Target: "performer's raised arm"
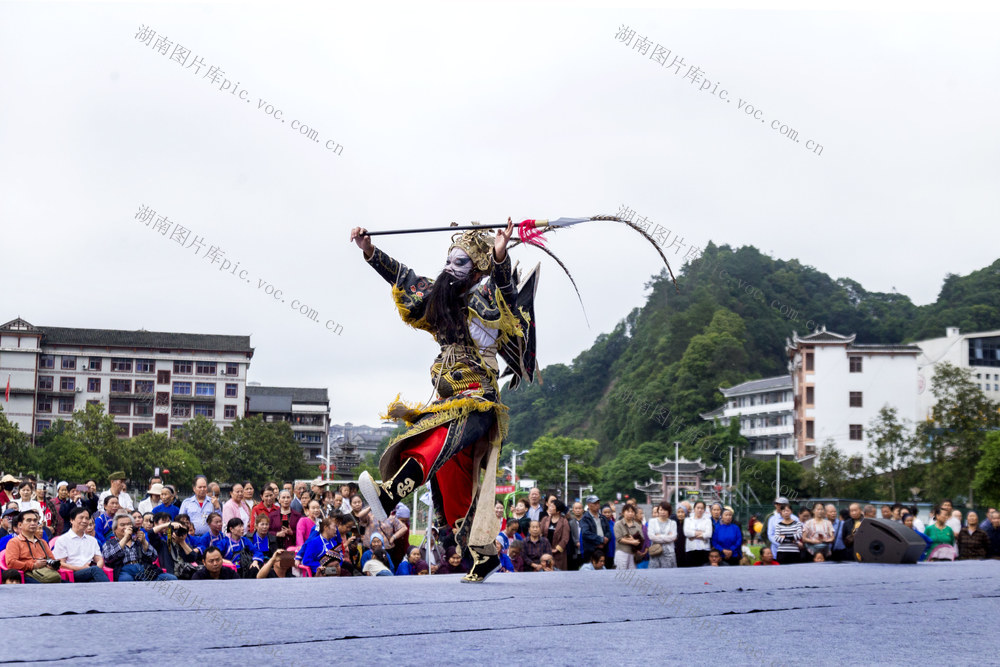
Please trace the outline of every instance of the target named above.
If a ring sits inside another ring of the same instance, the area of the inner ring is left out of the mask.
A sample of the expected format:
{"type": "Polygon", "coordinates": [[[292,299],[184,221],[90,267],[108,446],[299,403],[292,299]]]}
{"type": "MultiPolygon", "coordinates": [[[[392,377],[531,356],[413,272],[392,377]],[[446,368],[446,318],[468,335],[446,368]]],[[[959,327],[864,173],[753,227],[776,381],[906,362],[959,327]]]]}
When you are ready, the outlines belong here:
{"type": "Polygon", "coordinates": [[[404,322],[420,328],[427,328],[417,325],[423,316],[425,294],[432,282],[423,276],[419,276],[411,269],[374,246],[364,227],[354,227],[351,232],[351,238],[362,251],[365,259],[393,288],[393,296],[404,322]]]}
{"type": "Polygon", "coordinates": [[[513,308],[517,296],[516,287],[513,283],[511,262],[506,250],[507,245],[513,233],[514,225],[509,216],[507,228],[497,233],[494,241],[493,256],[493,263],[491,271],[491,278],[509,307],[513,308]]]}

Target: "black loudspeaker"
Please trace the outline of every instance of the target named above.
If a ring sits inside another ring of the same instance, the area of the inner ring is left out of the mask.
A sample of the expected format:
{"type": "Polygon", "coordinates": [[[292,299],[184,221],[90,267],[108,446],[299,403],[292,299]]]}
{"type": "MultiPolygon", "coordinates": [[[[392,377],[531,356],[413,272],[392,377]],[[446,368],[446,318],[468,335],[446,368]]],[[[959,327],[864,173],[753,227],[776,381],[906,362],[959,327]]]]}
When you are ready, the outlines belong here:
{"type": "Polygon", "coordinates": [[[919,534],[901,523],[878,518],[864,518],[854,535],[854,549],[857,560],[863,562],[898,564],[903,563],[917,563],[920,557],[926,549],[927,544],[919,534]]]}

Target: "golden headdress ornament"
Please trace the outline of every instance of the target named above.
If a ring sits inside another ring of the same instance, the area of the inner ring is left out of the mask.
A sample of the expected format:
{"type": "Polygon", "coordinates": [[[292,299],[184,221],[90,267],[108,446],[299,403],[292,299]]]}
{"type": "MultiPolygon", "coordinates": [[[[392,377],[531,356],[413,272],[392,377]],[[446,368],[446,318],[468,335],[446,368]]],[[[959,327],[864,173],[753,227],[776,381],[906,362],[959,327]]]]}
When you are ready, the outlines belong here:
{"type": "MultiPolygon", "coordinates": [[[[493,261],[492,257],[494,242],[494,236],[483,230],[470,230],[452,235],[452,243],[449,249],[449,254],[453,248],[459,248],[468,254],[477,270],[484,272],[489,272],[493,261]]],[[[452,226],[458,226],[453,221],[452,226]]]]}

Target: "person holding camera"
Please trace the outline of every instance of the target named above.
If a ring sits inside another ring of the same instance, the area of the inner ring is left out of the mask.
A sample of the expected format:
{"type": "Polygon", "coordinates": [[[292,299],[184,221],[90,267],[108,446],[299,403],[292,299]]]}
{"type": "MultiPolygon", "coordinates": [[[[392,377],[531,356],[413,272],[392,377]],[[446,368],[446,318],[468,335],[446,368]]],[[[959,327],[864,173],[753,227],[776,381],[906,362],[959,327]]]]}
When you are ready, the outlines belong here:
{"type": "Polygon", "coordinates": [[[32,508],[20,513],[15,519],[13,525],[17,535],[8,542],[6,549],[8,568],[23,571],[26,583],[59,583],[61,579],[58,571],[61,564],[55,558],[47,543],[36,536],[40,533],[40,513],[32,508]]]}
{"type": "Polygon", "coordinates": [[[283,549],[277,549],[265,564],[260,569],[256,576],[257,579],[274,578],[291,578],[295,576],[294,569],[295,557],[294,553],[283,549]]]}
{"type": "Polygon", "coordinates": [[[171,520],[170,513],[164,512],[153,513],[153,526],[148,535],[149,543],[157,553],[161,567],[181,579],[189,579],[196,569],[200,554],[197,550],[191,547],[187,540],[188,530],[182,523],[171,520]]]}
{"type": "Polygon", "coordinates": [[[113,533],[102,546],[102,552],[107,566],[112,568],[117,581],[177,580],[175,575],[163,572],[153,564],[157,557],[157,553],[149,543],[143,531],[134,529],[131,516],[119,515],[114,518],[113,533]]]}

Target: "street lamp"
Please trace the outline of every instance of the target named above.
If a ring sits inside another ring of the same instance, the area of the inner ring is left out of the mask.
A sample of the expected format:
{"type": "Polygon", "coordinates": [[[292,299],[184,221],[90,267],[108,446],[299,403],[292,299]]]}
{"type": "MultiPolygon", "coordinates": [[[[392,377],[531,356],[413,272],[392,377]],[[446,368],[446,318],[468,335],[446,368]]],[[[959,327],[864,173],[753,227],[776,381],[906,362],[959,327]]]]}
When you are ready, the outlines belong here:
{"type": "Polygon", "coordinates": [[[325,472],[325,482],[328,483],[330,482],[331,462],[332,458],[328,451],[328,455],[318,455],[317,458],[325,462],[326,467],[325,472]]]}
{"type": "Polygon", "coordinates": [[[515,499],[518,486],[518,481],[516,473],[517,463],[517,457],[528,453],[529,450],[523,450],[519,452],[515,450],[512,454],[512,466],[511,470],[513,479],[513,482],[515,486],[515,499]]]}
{"type": "Polygon", "coordinates": [[[568,504],[568,463],[571,457],[568,453],[563,455],[564,463],[564,504],[568,504]]]}

